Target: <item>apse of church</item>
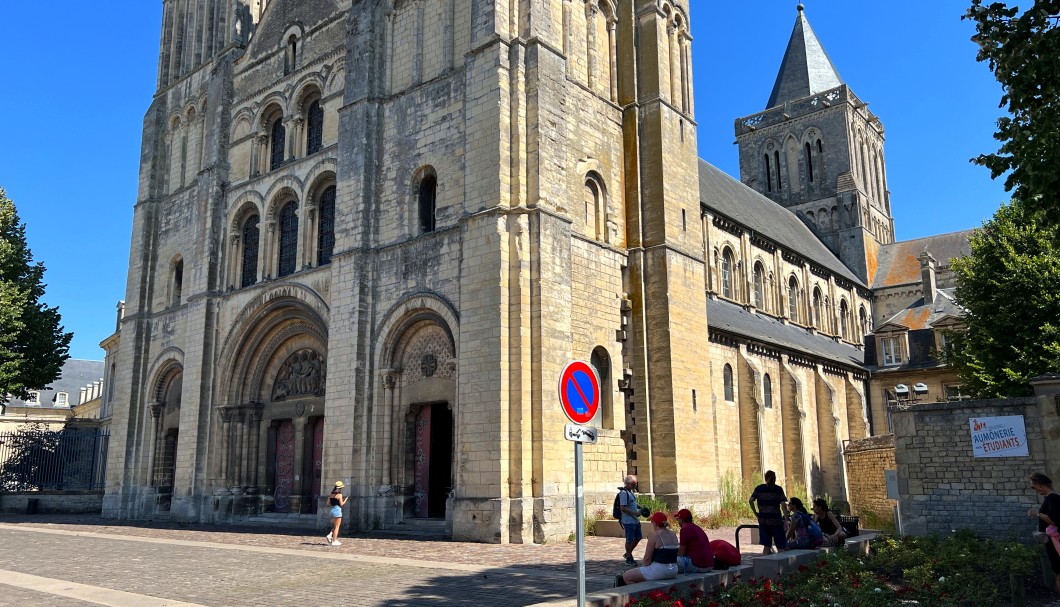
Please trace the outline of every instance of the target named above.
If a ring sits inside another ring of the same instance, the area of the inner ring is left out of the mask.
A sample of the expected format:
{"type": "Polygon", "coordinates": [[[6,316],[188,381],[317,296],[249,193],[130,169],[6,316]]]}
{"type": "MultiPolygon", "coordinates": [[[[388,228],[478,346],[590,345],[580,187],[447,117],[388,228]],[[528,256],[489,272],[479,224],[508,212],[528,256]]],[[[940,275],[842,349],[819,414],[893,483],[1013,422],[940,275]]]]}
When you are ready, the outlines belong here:
{"type": "MultiPolygon", "coordinates": [[[[867,303],[864,279],[846,269],[793,215],[777,216],[782,233],[770,234],[738,211],[772,203],[729,179],[711,175],[697,157],[687,0],[558,0],[525,7],[451,0],[208,2],[165,0],[158,88],[146,116],[124,320],[117,341],[115,410],[104,516],[226,522],[282,515],[310,526],[319,523],[321,498],[337,479],[350,488],[347,524],[358,530],[435,521],[455,538],[495,542],[536,542],[566,538],[573,526],[573,460],[555,390],[560,371],[573,358],[591,362],[602,384],[599,443],[586,450],[586,499],[604,508],[624,474],[638,473],[641,490],[702,512],[716,502],[724,475],[749,476],[765,467],[842,496],[841,441],[867,432],[857,356],[857,313],[867,303]],[[771,342],[768,332],[779,326],[793,337],[771,342]]],[[[835,161],[815,164],[815,179],[840,175],[835,161]]],[[[802,132],[793,155],[817,140],[802,132]]]]}

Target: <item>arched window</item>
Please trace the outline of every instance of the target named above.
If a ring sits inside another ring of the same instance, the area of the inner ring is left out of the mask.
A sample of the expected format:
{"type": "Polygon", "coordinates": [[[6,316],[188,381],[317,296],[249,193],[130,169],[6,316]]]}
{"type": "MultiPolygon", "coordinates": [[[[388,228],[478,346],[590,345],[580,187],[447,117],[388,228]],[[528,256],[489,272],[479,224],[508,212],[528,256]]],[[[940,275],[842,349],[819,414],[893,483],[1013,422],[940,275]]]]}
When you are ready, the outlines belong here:
{"type": "Polygon", "coordinates": [[[859,322],[861,329],[862,335],[866,335],[870,333],[870,329],[869,322],[867,316],[865,307],[861,306],[859,309],[859,322]]]}
{"type": "Polygon", "coordinates": [[[324,116],[320,101],[316,100],[311,103],[308,108],[306,114],[306,154],[310,155],[322,150],[323,120],[324,116]]]}
{"type": "Polygon", "coordinates": [[[843,338],[848,338],[848,320],[849,308],[844,298],[840,304],[840,336],[843,338]]]}
{"type": "Polygon", "coordinates": [[[767,191],[772,193],[772,176],[770,164],[770,159],[768,154],[764,154],[764,159],[766,178],[767,191]]]}
{"type": "Polygon", "coordinates": [[[731,249],[726,248],[723,253],[721,267],[722,289],[722,295],[727,298],[734,299],[734,279],[733,275],[735,262],[731,249]]]}
{"type": "Polygon", "coordinates": [[[259,234],[259,216],[255,214],[247,218],[243,225],[242,236],[243,248],[242,253],[241,276],[240,287],[246,287],[252,285],[257,281],[257,269],[259,234]]]}
{"type": "Polygon", "coordinates": [[[813,318],[811,319],[811,323],[815,328],[822,329],[824,324],[822,316],[821,302],[822,296],[820,289],[815,287],[813,292],[812,301],[813,318]]]}
{"type": "Polygon", "coordinates": [[[819,138],[816,142],[818,153],[818,154],[822,154],[823,152],[823,146],[822,142],[819,138]]]}
{"type": "Polygon", "coordinates": [[[763,399],[765,408],[772,408],[773,404],[772,401],[772,390],[771,379],[768,374],[764,374],[763,381],[763,399]]]}
{"type": "Polygon", "coordinates": [[[433,175],[427,175],[421,180],[418,193],[419,225],[421,233],[433,232],[436,228],[436,188],[437,182],[436,177],[433,175]]]}
{"type": "Polygon", "coordinates": [[[596,416],[590,421],[590,425],[607,428],[613,428],[611,383],[610,372],[611,365],[609,353],[602,347],[597,347],[591,352],[590,363],[596,372],[600,383],[600,406],[596,416]]]}
{"type": "Polygon", "coordinates": [[[182,297],[182,291],[183,271],[184,265],[182,259],[178,259],[173,268],[171,296],[171,304],[175,306],[180,305],[182,297]]]}
{"type": "Polygon", "coordinates": [[[758,307],[764,309],[766,308],[765,297],[765,285],[764,268],[760,262],[756,262],[753,271],[753,276],[755,300],[754,304],[758,307]]]}
{"type": "Polygon", "coordinates": [[[284,162],[285,144],[285,136],[286,134],[282,116],[274,120],[271,126],[270,133],[270,170],[275,170],[281,166],[284,162]]]}
{"type": "Polygon", "coordinates": [[[814,181],[813,162],[812,155],[812,150],[808,141],[805,145],[805,159],[807,170],[808,181],[811,183],[814,181]]]}
{"type": "Polygon", "coordinates": [[[318,202],[318,222],[317,265],[322,266],[331,262],[335,241],[334,230],[335,208],[336,190],[335,186],[330,186],[323,191],[318,202]]]}
{"type": "Polygon", "coordinates": [[[297,68],[297,61],[298,41],[296,35],[293,34],[288,37],[285,60],[285,73],[289,73],[297,68]]]}
{"type": "Polygon", "coordinates": [[[733,402],[735,400],[734,395],[733,372],[731,365],[725,364],[723,371],[724,399],[729,402],[733,402]]]}
{"type": "Polygon", "coordinates": [[[774,152],[774,164],[776,168],[776,182],[777,190],[780,191],[782,190],[782,183],[781,176],[779,150],[774,152]]]}
{"type": "Polygon", "coordinates": [[[795,276],[790,276],[788,283],[788,315],[790,320],[797,322],[799,321],[798,306],[798,282],[795,276]]]}
{"type": "Polygon", "coordinates": [[[297,204],[294,200],[283,205],[279,219],[280,227],[277,276],[285,276],[294,273],[296,269],[298,230],[297,204]]]}
{"type": "Polygon", "coordinates": [[[589,179],[585,182],[584,193],[584,223],[586,236],[596,239],[600,238],[601,232],[599,224],[600,193],[599,188],[593,179],[589,179]]]}

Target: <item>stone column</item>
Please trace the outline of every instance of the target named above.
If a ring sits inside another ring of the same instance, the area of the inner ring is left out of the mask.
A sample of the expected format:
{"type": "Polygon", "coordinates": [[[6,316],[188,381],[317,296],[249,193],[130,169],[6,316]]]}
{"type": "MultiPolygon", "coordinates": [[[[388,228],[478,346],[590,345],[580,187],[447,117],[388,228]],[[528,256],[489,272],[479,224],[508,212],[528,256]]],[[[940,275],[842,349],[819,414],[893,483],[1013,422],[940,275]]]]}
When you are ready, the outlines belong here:
{"type": "Polygon", "coordinates": [[[612,18],[607,21],[608,39],[609,73],[611,101],[617,103],[618,99],[617,79],[617,65],[618,61],[617,54],[617,43],[616,38],[617,20],[612,18]]]}
{"type": "Polygon", "coordinates": [[[233,414],[231,407],[220,407],[218,410],[222,422],[221,443],[222,462],[221,465],[221,485],[228,486],[231,484],[232,470],[232,449],[231,430],[233,414]]]}
{"type": "Polygon", "coordinates": [[[383,458],[383,467],[381,479],[381,485],[393,485],[393,477],[395,446],[395,428],[399,427],[396,421],[395,409],[399,406],[394,400],[397,375],[392,369],[382,371],[382,381],[385,418],[384,427],[379,440],[382,447],[383,458]]]}
{"type": "Polygon", "coordinates": [[[247,431],[250,443],[248,474],[248,484],[257,488],[259,485],[259,479],[264,475],[261,469],[263,464],[260,461],[260,451],[262,431],[261,428],[261,423],[263,416],[263,404],[259,403],[252,403],[248,405],[248,422],[247,431]]]}
{"type": "Polygon", "coordinates": [[[150,481],[152,487],[156,486],[156,474],[155,467],[159,457],[162,446],[160,438],[161,433],[162,415],[165,408],[165,404],[157,401],[149,406],[152,422],[153,429],[152,434],[152,447],[149,453],[148,470],[150,481]]]}

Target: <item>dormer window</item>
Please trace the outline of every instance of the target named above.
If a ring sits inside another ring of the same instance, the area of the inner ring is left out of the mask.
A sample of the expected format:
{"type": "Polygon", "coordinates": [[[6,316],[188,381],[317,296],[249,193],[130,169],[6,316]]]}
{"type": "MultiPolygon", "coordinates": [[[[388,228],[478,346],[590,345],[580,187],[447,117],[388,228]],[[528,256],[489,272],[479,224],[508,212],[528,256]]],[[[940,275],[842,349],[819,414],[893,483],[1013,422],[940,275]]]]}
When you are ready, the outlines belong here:
{"type": "Polygon", "coordinates": [[[905,340],[904,335],[880,337],[880,362],[882,366],[892,366],[899,365],[905,362],[906,358],[905,347],[905,340]]]}
{"type": "Polygon", "coordinates": [[[25,401],[26,404],[31,405],[40,405],[40,393],[35,391],[34,392],[30,392],[28,397],[25,401]]]}
{"type": "Polygon", "coordinates": [[[57,392],[55,398],[55,407],[68,407],[69,403],[68,392],[57,392]]]}

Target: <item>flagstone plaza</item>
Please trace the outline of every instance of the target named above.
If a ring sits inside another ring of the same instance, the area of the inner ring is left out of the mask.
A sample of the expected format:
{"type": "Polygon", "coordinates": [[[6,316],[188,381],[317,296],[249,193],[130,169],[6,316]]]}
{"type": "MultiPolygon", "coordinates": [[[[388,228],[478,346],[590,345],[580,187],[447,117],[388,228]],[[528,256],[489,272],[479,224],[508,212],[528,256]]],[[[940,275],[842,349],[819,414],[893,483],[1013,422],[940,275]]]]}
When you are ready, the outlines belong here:
{"type": "MultiPolygon", "coordinates": [[[[517,607],[576,596],[575,544],[566,542],[508,545],[375,538],[365,534],[345,539],[340,547],[326,546],[323,536],[308,531],[162,524],[119,525],[93,517],[49,516],[0,516],[0,606],[96,605],[149,607],[246,606],[267,603],[278,607],[311,605],[406,606],[479,605],[517,607]]],[[[611,587],[614,575],[627,569],[621,559],[622,539],[591,537],[586,540],[587,588],[589,592],[611,587]]],[[[734,541],[732,529],[709,530],[710,538],[734,541]]],[[[744,545],[746,558],[760,547],[744,545]]]]}

